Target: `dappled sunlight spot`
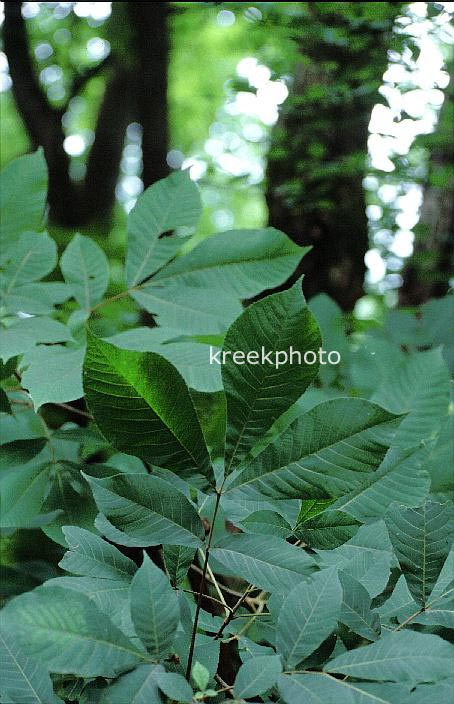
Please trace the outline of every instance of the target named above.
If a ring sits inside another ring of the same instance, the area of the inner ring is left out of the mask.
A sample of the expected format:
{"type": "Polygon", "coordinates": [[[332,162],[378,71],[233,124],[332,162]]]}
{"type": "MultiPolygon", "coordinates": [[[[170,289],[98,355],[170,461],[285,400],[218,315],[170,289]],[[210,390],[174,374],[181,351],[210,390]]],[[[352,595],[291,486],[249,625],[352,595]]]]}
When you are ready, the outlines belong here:
{"type": "Polygon", "coordinates": [[[388,51],[389,65],[383,76],[383,84],[379,90],[387,104],[376,104],[372,111],[369,127],[368,147],[370,164],[377,174],[367,176],[363,183],[366,190],[373,195],[373,205],[367,209],[372,238],[385,267],[379,263],[376,254],[370,256],[371,268],[368,273],[367,282],[375,290],[382,293],[401,283],[401,277],[397,274],[386,274],[386,262],[390,270],[398,271],[398,260],[389,256],[396,255],[403,261],[412,254],[414,236],[412,230],[418,223],[423,196],[422,189],[417,179],[420,175],[414,168],[405,180],[396,173],[396,163],[401,170],[411,159],[413,144],[417,136],[432,133],[436,127],[439,111],[444,99],[443,91],[450,79],[445,69],[443,44],[454,44],[454,30],[450,24],[450,14],[454,3],[442,3],[444,10],[434,17],[427,17],[427,3],[414,3],[409,5],[404,15],[396,21],[396,33],[410,37],[416,48],[415,55],[410,46],[404,46],[401,52],[393,50],[388,51]],[[392,229],[383,226],[391,219],[394,225],[392,229]],[[382,214],[377,218],[379,204],[382,203],[382,214]]]}
{"type": "Polygon", "coordinates": [[[218,25],[222,27],[230,27],[235,23],[236,19],[234,13],[228,10],[221,10],[217,15],[216,20],[218,25]]]}
{"type": "Polygon", "coordinates": [[[111,2],[76,2],[73,9],[74,13],[79,17],[84,18],[90,17],[95,20],[105,20],[111,15],[111,2]]]}
{"type": "Polygon", "coordinates": [[[35,47],[34,52],[35,56],[37,60],[42,61],[47,60],[53,53],[53,49],[51,45],[47,42],[42,42],[35,47]]]}
{"type": "Polygon", "coordinates": [[[366,274],[366,281],[371,284],[378,283],[385,276],[386,270],[386,265],[378,249],[374,248],[369,250],[366,253],[364,260],[368,270],[366,274]]]}
{"type": "Polygon", "coordinates": [[[78,156],[82,155],[85,150],[86,146],[85,140],[82,135],[78,134],[74,134],[66,137],[63,143],[64,150],[71,156],[78,156]]]}
{"type": "Polygon", "coordinates": [[[110,54],[110,43],[106,40],[99,37],[95,37],[87,40],[87,53],[90,59],[95,60],[99,60],[103,59],[110,54]]]}
{"type": "Polygon", "coordinates": [[[186,159],[182,162],[181,167],[183,169],[188,169],[191,180],[196,181],[203,177],[205,175],[207,168],[207,164],[203,161],[194,157],[186,159]]]}

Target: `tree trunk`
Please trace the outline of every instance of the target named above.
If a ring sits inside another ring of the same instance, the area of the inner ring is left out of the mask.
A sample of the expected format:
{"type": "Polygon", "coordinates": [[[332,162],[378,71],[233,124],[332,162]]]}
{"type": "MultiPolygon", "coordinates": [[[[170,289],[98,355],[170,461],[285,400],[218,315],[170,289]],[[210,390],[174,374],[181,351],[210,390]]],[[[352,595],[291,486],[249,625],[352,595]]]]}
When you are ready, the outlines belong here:
{"type": "Polygon", "coordinates": [[[364,256],[368,248],[368,226],[364,191],[362,184],[367,162],[368,125],[372,108],[378,99],[378,91],[387,62],[387,46],[400,3],[377,3],[386,6],[387,17],[379,23],[371,21],[369,3],[321,3],[309,3],[310,18],[298,30],[299,49],[302,57],[296,68],[292,93],[285,105],[273,135],[268,164],[267,202],[269,209],[270,224],[284,231],[299,245],[312,245],[313,249],[304,258],[294,277],[304,274],[303,289],[308,299],[320,292],[328,293],[344,310],[351,310],[363,291],[365,269],[364,256]],[[356,23],[351,20],[352,5],[356,8],[356,23]],[[348,9],[338,8],[332,9],[333,5],[347,5],[348,9]]]}
{"type": "Polygon", "coordinates": [[[445,93],[445,99],[440,112],[437,130],[429,139],[432,149],[429,162],[428,181],[424,194],[419,223],[415,229],[414,254],[403,270],[403,283],[399,293],[399,301],[401,306],[418,306],[433,297],[442,297],[448,292],[450,279],[454,276],[454,145],[453,135],[454,113],[454,62],[450,62],[449,70],[451,79],[445,93]]]}
{"type": "Polygon", "coordinates": [[[169,141],[168,132],[167,88],[169,53],[169,36],[167,24],[169,11],[167,2],[132,2],[128,4],[134,35],[134,43],[138,67],[136,80],[137,98],[137,118],[143,129],[142,143],[143,161],[142,178],[145,188],[168,175],[169,169],[166,161],[169,141]]]}
{"type": "Polygon", "coordinates": [[[51,107],[37,80],[32,63],[25,23],[21,13],[22,2],[5,2],[5,17],[3,31],[4,49],[8,59],[14,98],[20,115],[28,132],[33,148],[43,147],[49,171],[49,181],[48,200],[52,218],[65,224],[77,224],[78,200],[77,192],[69,176],[69,157],[63,148],[64,134],[61,119],[61,113],[51,107]]]}
{"type": "Polygon", "coordinates": [[[167,25],[168,3],[114,2],[109,27],[112,52],[108,60],[74,80],[72,97],[82,88],[85,82],[98,72],[107,71],[106,86],[96,125],[94,142],[87,159],[86,177],[82,183],[73,183],[69,174],[70,159],[63,147],[65,136],[61,120],[63,111],[54,109],[50,104],[36,77],[31,57],[25,22],[21,13],[21,2],[9,2],[5,4],[4,43],[13,83],[13,92],[17,107],[29,134],[33,147],[43,145],[49,172],[49,192],[50,220],[64,226],[82,226],[95,222],[108,226],[115,201],[115,194],[127,125],[134,120],[139,121],[143,129],[143,179],[145,187],[168,174],[166,159],[168,144],[167,103],[167,71],[169,48],[167,25]]]}

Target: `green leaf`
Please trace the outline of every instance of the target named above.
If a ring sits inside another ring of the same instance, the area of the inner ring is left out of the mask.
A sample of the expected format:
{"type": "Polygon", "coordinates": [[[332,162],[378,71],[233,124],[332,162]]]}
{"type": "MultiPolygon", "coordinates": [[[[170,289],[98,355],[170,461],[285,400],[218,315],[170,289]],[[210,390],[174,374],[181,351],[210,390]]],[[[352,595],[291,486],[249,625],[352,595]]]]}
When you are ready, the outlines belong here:
{"type": "Polygon", "coordinates": [[[443,358],[441,349],[434,349],[404,357],[403,361],[398,366],[392,365],[387,371],[372,400],[395,413],[409,412],[406,418],[402,421],[393,444],[403,448],[415,446],[423,440],[431,438],[434,430],[438,428],[442,417],[446,415],[449,403],[449,373],[443,358]]]}
{"type": "Polygon", "coordinates": [[[102,579],[91,577],[71,577],[65,576],[47,580],[43,586],[47,589],[56,587],[74,591],[86,595],[102,613],[106,614],[112,623],[120,629],[127,637],[136,637],[131,621],[129,600],[130,584],[124,580],[102,579]]]}
{"type": "Polygon", "coordinates": [[[154,658],[163,659],[171,647],[179,622],[179,608],[177,596],[164,573],[150,560],[148,556],[144,553],[142,565],[138,570],[133,578],[131,585],[131,615],[137,635],[139,636],[149,652],[154,658]]]}
{"type": "Polygon", "coordinates": [[[444,564],[441,570],[435,585],[430,595],[429,603],[432,604],[442,599],[446,598],[446,596],[454,596],[454,543],[451,548],[444,564]]]}
{"type": "Polygon", "coordinates": [[[452,696],[454,689],[454,678],[446,679],[434,685],[421,685],[415,688],[407,698],[397,704],[425,704],[429,703],[444,704],[452,704],[452,696]]]}
{"type": "Polygon", "coordinates": [[[411,686],[425,682],[435,682],[454,675],[454,646],[436,635],[401,630],[384,635],[380,640],[364,647],[357,648],[341,655],[328,663],[325,667],[325,671],[344,674],[353,677],[381,681],[408,682],[411,686]]]}
{"type": "Polygon", "coordinates": [[[308,306],[316,319],[320,328],[323,342],[324,349],[328,351],[333,350],[339,352],[341,359],[340,363],[336,365],[325,364],[319,367],[319,376],[323,386],[327,386],[333,383],[339,375],[343,374],[350,358],[350,353],[347,336],[345,330],[346,320],[343,312],[334,300],[324,293],[320,293],[312,297],[308,302],[308,306]]]}
{"type": "Polygon", "coordinates": [[[384,522],[380,521],[369,525],[362,526],[350,540],[334,550],[316,550],[320,567],[334,567],[347,573],[353,577],[365,587],[371,597],[376,597],[384,590],[389,580],[392,557],[392,548],[384,522]]]}
{"type": "Polygon", "coordinates": [[[50,524],[43,527],[43,531],[54,541],[66,548],[66,541],[62,529],[63,525],[75,525],[92,529],[96,514],[96,506],[92,498],[88,487],[81,477],[80,465],[62,460],[52,463],[50,477],[51,481],[47,493],[46,499],[42,507],[42,511],[58,511],[58,515],[50,524]]]}
{"type": "Polygon", "coordinates": [[[191,672],[191,676],[194,682],[200,691],[205,691],[208,685],[210,677],[210,674],[207,668],[203,665],[200,662],[196,661],[193,667],[191,672]]]}
{"type": "Polygon", "coordinates": [[[282,664],[279,656],[275,655],[263,655],[265,656],[252,657],[242,664],[235,679],[233,692],[236,697],[248,699],[264,693],[273,687],[282,671],[282,664]]]}
{"type": "Polygon", "coordinates": [[[84,386],[88,405],[101,432],[120,451],[135,455],[153,464],[176,471],[195,470],[207,474],[210,469],[210,461],[200,425],[186,384],[172,364],[155,353],[141,353],[119,349],[98,339],[89,333],[84,369],[84,386]]]}
{"type": "Polygon", "coordinates": [[[340,571],[339,576],[343,592],[341,609],[338,619],[352,631],[369,640],[376,641],[380,634],[380,621],[377,613],[371,611],[371,599],[367,591],[361,583],[346,573],[340,571]]]}
{"type": "Polygon", "coordinates": [[[163,693],[171,700],[189,704],[193,701],[193,690],[183,676],[177,673],[165,672],[160,672],[155,674],[155,680],[163,693]]]}
{"type": "Polygon", "coordinates": [[[19,319],[12,325],[5,329],[1,329],[0,340],[0,356],[5,363],[11,358],[28,351],[38,343],[51,343],[64,342],[72,340],[72,336],[68,328],[60,322],[47,317],[31,317],[23,319],[19,319]]]}
{"type": "Polygon", "coordinates": [[[0,465],[4,468],[4,474],[7,469],[21,468],[21,465],[26,464],[42,451],[46,444],[47,439],[42,437],[37,438],[17,439],[10,442],[6,442],[0,445],[0,465]]]}
{"type": "Polygon", "coordinates": [[[310,499],[306,500],[302,500],[297,522],[297,527],[323,513],[327,511],[334,501],[334,499],[310,499]]]}
{"type": "Polygon", "coordinates": [[[451,411],[440,428],[440,432],[424,467],[430,473],[431,479],[431,488],[432,492],[440,492],[446,494],[454,500],[454,473],[451,468],[454,464],[454,445],[452,439],[454,436],[454,413],[451,411]]]}
{"type": "Polygon", "coordinates": [[[84,475],[89,483],[99,509],[116,529],[135,539],[135,545],[144,547],[161,544],[181,545],[194,548],[199,547],[204,536],[204,527],[194,507],[180,491],[167,482],[153,475],[131,475],[121,474],[109,478],[98,479],[84,475]]]}
{"type": "Polygon", "coordinates": [[[3,630],[0,634],[0,661],[2,673],[0,688],[2,695],[12,702],[23,704],[63,704],[62,700],[54,694],[51,680],[47,671],[39,662],[29,659],[18,646],[12,633],[3,630]]]}
{"type": "Polygon", "coordinates": [[[5,167],[0,176],[0,209],[1,215],[0,238],[0,249],[6,245],[15,242],[25,230],[39,230],[43,222],[47,191],[47,168],[43,150],[39,148],[36,152],[19,157],[5,167]]]}
{"type": "MultiPolygon", "coordinates": [[[[206,289],[189,288],[178,288],[174,286],[164,287],[153,279],[148,284],[131,294],[140,306],[158,318],[157,323],[176,329],[181,333],[206,335],[224,333],[229,326],[242,312],[242,307],[239,301],[221,290],[216,292],[216,296],[211,298],[206,289]]],[[[210,359],[207,351],[207,364],[210,359]]]]}
{"type": "Polygon", "coordinates": [[[261,535],[236,534],[222,538],[211,550],[210,554],[233,574],[241,577],[260,588],[269,591],[286,591],[299,583],[313,571],[314,565],[313,559],[302,550],[277,537],[261,535]]]}
{"type": "Polygon", "coordinates": [[[60,265],[65,281],[70,287],[73,295],[85,311],[90,309],[102,299],[108,286],[109,276],[109,266],[107,258],[102,249],[92,239],[76,234],[65,250],[60,261],[60,265]]]}
{"type": "Polygon", "coordinates": [[[317,374],[318,364],[308,365],[288,362],[276,369],[274,354],[271,362],[247,361],[243,364],[235,364],[232,358],[234,352],[248,353],[253,352],[260,354],[262,347],[268,352],[284,352],[288,354],[291,348],[302,355],[307,351],[318,351],[321,341],[317,324],[307,307],[298,281],[291,289],[267,297],[249,306],[228,331],[224,344],[224,352],[231,353],[222,368],[222,374],[227,400],[226,474],[243,460],[258,439],[267,431],[274,421],[291,406],[304,391],[317,374]]]}
{"type": "Polygon", "coordinates": [[[67,348],[60,345],[54,345],[50,347],[43,345],[38,345],[27,352],[23,357],[22,365],[28,367],[22,376],[22,384],[29,392],[36,411],[45,403],[59,403],[73,401],[83,396],[82,379],[82,368],[84,356],[84,350],[67,348]]]}
{"type": "Polygon", "coordinates": [[[341,545],[354,536],[357,531],[360,524],[354,519],[340,511],[326,510],[301,523],[294,531],[295,536],[309,547],[327,550],[335,548],[341,545]]]}
{"type": "Polygon", "coordinates": [[[156,678],[157,674],[163,672],[162,665],[140,665],[132,671],[122,676],[104,690],[99,700],[96,700],[96,704],[126,704],[162,704],[162,699],[159,690],[156,678]]]}
{"type": "Polygon", "coordinates": [[[422,606],[426,605],[429,595],[435,584],[446,559],[454,538],[454,507],[450,503],[442,504],[429,501],[419,508],[403,510],[401,506],[393,506],[385,518],[392,544],[411,593],[416,602],[422,606]]]}
{"type": "Polygon", "coordinates": [[[14,628],[18,644],[28,656],[39,658],[51,672],[72,674],[84,677],[114,677],[144,660],[149,659],[147,655],[139,650],[85,595],[58,587],[41,587],[33,591],[23,594],[8,603],[3,611],[4,624],[8,628],[14,628]]]}
{"type": "Polygon", "coordinates": [[[282,675],[278,682],[279,691],[286,704],[296,704],[300,702],[307,704],[406,704],[405,696],[409,694],[409,688],[404,685],[388,683],[379,684],[359,683],[336,679],[324,673],[313,673],[282,675]]]}
{"type": "Polygon", "coordinates": [[[284,233],[272,228],[258,230],[236,230],[224,232],[210,237],[202,242],[189,253],[176,259],[163,269],[154,277],[155,281],[220,291],[241,299],[250,298],[264,290],[273,288],[284,282],[292,273],[302,257],[309,251],[309,247],[302,248],[293,243],[284,233]]]}
{"type": "MultiPolygon", "coordinates": [[[[106,339],[109,343],[121,348],[145,352],[151,351],[160,354],[173,364],[180,373],[188,386],[199,391],[211,392],[221,390],[222,386],[221,370],[219,366],[209,364],[210,347],[205,344],[184,341],[172,342],[166,341],[179,336],[179,331],[170,331],[166,324],[166,328],[137,328],[125,331],[106,339]]],[[[216,353],[218,348],[213,348],[216,353]]]]}
{"type": "Polygon", "coordinates": [[[57,248],[55,242],[46,232],[41,233],[27,232],[22,234],[18,242],[14,247],[9,249],[1,256],[2,280],[2,286],[6,295],[24,284],[28,284],[37,281],[45,276],[53,270],[57,262],[57,248]]]}
{"type": "Polygon", "coordinates": [[[182,242],[175,237],[159,239],[161,234],[182,226],[191,227],[196,226],[201,214],[201,203],[197,186],[191,181],[188,171],[179,171],[155,183],[144,191],[129,215],[128,222],[128,247],[126,263],[126,279],[129,287],[137,285],[173,257],[181,246],[182,242]]]}
{"type": "Polygon", "coordinates": [[[229,487],[229,491],[235,488],[248,489],[273,498],[328,498],[342,495],[362,485],[379,465],[392,441],[399,419],[384,409],[363,399],[350,399],[341,398],[323,402],[298,418],[272,443],[247,465],[229,487]]]}
{"type": "Polygon", "coordinates": [[[79,575],[107,579],[125,580],[129,582],[137,569],[133,561],[126,557],[116,548],[91,532],[75,526],[63,526],[62,530],[69,548],[59,563],[59,567],[64,570],[79,575]]]}
{"type": "Polygon", "coordinates": [[[413,623],[431,626],[441,626],[450,630],[454,629],[454,597],[453,599],[454,588],[451,592],[451,598],[435,603],[433,606],[429,605],[425,611],[413,619],[413,623]]]}
{"type": "Polygon", "coordinates": [[[49,519],[49,517],[39,515],[43,503],[48,482],[49,467],[46,462],[41,461],[24,467],[16,468],[16,470],[9,473],[1,479],[2,505],[0,524],[1,528],[23,528],[39,526],[42,520],[45,524],[49,519]]]}
{"type": "Polygon", "coordinates": [[[172,586],[176,586],[182,583],[187,575],[190,566],[194,559],[195,552],[194,548],[176,545],[165,545],[163,548],[163,554],[166,567],[172,586]]]}
{"type": "Polygon", "coordinates": [[[335,629],[341,606],[342,590],[336,570],[328,569],[315,574],[309,579],[296,585],[286,597],[280,611],[277,623],[276,642],[277,651],[281,653],[288,668],[292,668],[316,650],[319,646],[335,629]]]}
{"type": "Polygon", "coordinates": [[[269,535],[277,536],[284,539],[290,536],[292,532],[291,527],[285,519],[280,515],[272,511],[262,510],[251,514],[241,522],[240,527],[247,533],[269,535]]]}
{"type": "Polygon", "coordinates": [[[422,448],[402,450],[398,448],[393,448],[388,452],[379,468],[358,487],[337,501],[331,508],[344,511],[361,521],[384,516],[391,504],[395,502],[405,506],[419,506],[430,490],[430,476],[422,467],[427,457],[427,447],[422,448]]]}
{"type": "Polygon", "coordinates": [[[54,303],[48,291],[49,284],[39,283],[33,283],[20,286],[11,290],[10,292],[0,293],[1,302],[5,312],[9,314],[26,313],[35,315],[45,315],[54,311],[54,303]]]}

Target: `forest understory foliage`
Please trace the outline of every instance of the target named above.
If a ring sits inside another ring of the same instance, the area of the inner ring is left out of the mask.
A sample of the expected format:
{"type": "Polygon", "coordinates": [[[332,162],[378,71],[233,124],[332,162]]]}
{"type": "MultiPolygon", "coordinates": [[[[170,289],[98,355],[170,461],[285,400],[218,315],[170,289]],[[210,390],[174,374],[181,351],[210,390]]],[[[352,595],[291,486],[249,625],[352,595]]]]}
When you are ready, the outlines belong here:
{"type": "Polygon", "coordinates": [[[44,230],[47,175],[42,151],[15,160],[2,174],[0,370],[2,532],[1,703],[162,704],[207,701],[362,704],[448,704],[454,697],[454,403],[451,390],[454,367],[454,297],[432,299],[418,309],[389,310],[382,321],[356,321],[322,293],[305,303],[299,279],[291,288],[264,296],[287,281],[307,251],[276,229],[224,231],[191,248],[190,239],[202,211],[197,188],[185,172],[176,172],[145,190],[129,215],[123,290],[111,290],[108,259],[95,240],[76,234],[59,257],[54,239],[44,230]],[[338,365],[235,364],[230,354],[223,366],[209,363],[209,349],[250,352],[261,349],[340,352],[338,365]]]}

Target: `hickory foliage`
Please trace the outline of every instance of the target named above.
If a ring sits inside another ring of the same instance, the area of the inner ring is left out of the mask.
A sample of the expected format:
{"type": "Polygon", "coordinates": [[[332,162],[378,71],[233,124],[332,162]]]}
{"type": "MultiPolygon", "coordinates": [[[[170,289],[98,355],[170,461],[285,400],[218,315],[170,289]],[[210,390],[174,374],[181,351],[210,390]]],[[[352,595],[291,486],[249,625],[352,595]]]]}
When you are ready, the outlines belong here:
{"type": "Polygon", "coordinates": [[[246,301],[287,281],[305,252],[274,229],[222,232],[193,246],[190,237],[202,210],[197,188],[185,172],[177,172],[143,192],[129,216],[124,286],[113,281],[106,256],[95,240],[77,233],[59,256],[54,240],[45,230],[46,169],[41,151],[13,162],[3,174],[1,248],[1,523],[5,550],[1,630],[2,704],[54,703],[115,704],[212,701],[361,704],[413,704],[451,701],[454,688],[453,450],[454,410],[449,388],[453,364],[453,298],[431,301],[419,311],[390,311],[381,324],[356,324],[348,330],[338,307],[324,295],[305,302],[300,283],[245,306],[246,301]],[[209,364],[209,349],[318,350],[321,344],[342,354],[339,366],[234,364],[230,355],[222,367],[209,364]],[[152,314],[156,327],[140,326],[137,310],[152,314]]]}

